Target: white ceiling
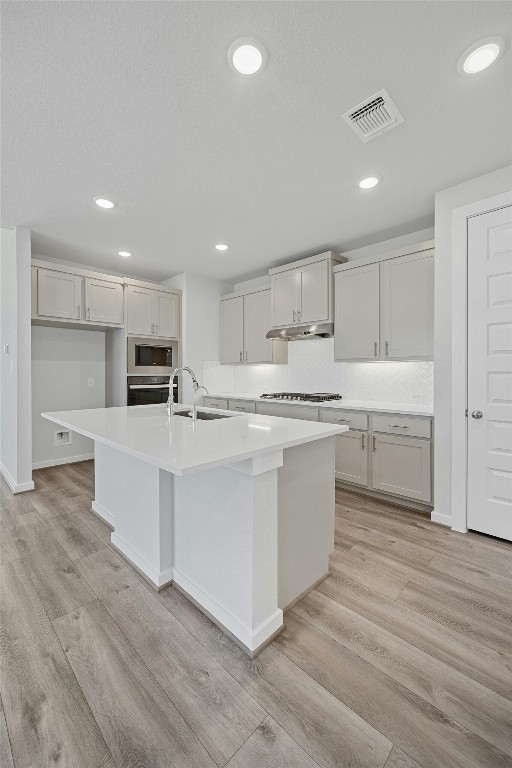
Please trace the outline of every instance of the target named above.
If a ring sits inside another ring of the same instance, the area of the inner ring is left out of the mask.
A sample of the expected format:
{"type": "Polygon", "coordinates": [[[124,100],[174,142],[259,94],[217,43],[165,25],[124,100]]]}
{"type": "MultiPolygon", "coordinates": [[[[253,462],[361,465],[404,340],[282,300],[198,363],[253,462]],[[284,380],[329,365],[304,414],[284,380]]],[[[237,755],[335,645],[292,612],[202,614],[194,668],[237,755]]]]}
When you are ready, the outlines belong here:
{"type": "Polygon", "coordinates": [[[105,2],[23,2],[2,2],[2,226],[26,225],[32,229],[34,252],[156,279],[187,270],[224,279],[249,274],[278,263],[329,248],[347,250],[432,225],[435,191],[508,164],[512,158],[512,53],[511,49],[512,2],[105,2]],[[343,112],[385,87],[405,118],[405,124],[364,145],[341,119],[343,112]],[[509,50],[493,67],[478,75],[462,77],[455,68],[461,52],[480,38],[504,35],[509,50]],[[269,52],[266,70],[251,79],[236,75],[227,64],[227,51],[233,40],[246,35],[260,40],[269,52]],[[359,176],[381,174],[382,185],[364,193],[354,185],[359,176]],[[97,195],[113,197],[120,204],[112,211],[102,211],[90,202],[97,195]],[[116,256],[119,249],[134,253],[128,261],[116,256]],[[221,254],[213,246],[223,241],[231,247],[221,254]]]}

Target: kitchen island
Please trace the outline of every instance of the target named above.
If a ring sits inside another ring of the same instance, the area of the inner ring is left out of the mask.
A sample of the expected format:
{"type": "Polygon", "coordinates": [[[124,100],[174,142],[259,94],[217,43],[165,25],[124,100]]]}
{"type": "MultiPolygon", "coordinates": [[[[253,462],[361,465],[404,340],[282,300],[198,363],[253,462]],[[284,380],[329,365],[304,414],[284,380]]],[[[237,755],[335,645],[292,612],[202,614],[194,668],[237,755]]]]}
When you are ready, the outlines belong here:
{"type": "Polygon", "coordinates": [[[187,416],[189,408],[176,405],[176,415],[169,419],[163,405],[142,406],[46,413],[41,416],[65,428],[95,440],[95,498],[91,508],[112,527],[111,544],[158,590],[172,582],[252,656],[256,654],[283,627],[283,610],[328,574],[328,557],[334,548],[334,437],[349,427],[259,415],[200,410],[197,422],[187,416]]]}

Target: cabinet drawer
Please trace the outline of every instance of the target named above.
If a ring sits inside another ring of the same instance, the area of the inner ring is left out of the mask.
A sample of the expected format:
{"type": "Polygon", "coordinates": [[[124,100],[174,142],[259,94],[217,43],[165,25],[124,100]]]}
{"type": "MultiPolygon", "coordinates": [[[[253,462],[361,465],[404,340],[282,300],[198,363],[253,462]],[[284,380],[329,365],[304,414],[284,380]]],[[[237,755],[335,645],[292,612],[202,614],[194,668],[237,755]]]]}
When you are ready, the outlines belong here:
{"type": "Polygon", "coordinates": [[[427,418],[390,415],[386,414],[374,414],[372,417],[372,428],[374,432],[378,432],[416,437],[431,438],[431,420],[427,418]]]}
{"type": "Polygon", "coordinates": [[[212,408],[216,408],[226,410],[228,410],[228,403],[227,399],[211,397],[204,397],[204,403],[205,407],[212,408]]]}
{"type": "Polygon", "coordinates": [[[320,409],[321,421],[329,423],[337,423],[346,424],[350,430],[359,430],[366,431],[368,428],[368,414],[361,412],[348,411],[337,409],[332,409],[326,408],[324,409],[320,409]]]}
{"type": "Polygon", "coordinates": [[[256,406],[255,402],[251,401],[230,400],[228,404],[229,410],[233,410],[242,411],[248,413],[256,413],[256,406]]]}
{"type": "Polygon", "coordinates": [[[256,412],[259,414],[279,417],[297,419],[319,421],[318,412],[318,408],[306,406],[282,404],[278,403],[258,402],[256,412]]]}

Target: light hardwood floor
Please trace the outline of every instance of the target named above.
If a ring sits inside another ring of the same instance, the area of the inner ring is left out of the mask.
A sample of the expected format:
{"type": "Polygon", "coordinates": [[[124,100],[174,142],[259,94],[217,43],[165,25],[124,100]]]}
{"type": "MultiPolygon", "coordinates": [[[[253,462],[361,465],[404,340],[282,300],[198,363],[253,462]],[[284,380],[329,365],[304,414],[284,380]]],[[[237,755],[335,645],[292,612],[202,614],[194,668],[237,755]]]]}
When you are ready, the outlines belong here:
{"type": "Polygon", "coordinates": [[[336,549],[331,558],[331,575],[286,614],[284,631],[253,662],[172,586],[157,595],[109,546],[109,529],[90,510],[94,489],[93,462],[35,471],[36,491],[13,497],[2,479],[0,486],[1,625],[0,630],[0,765],[8,767],[115,768],[462,768],[512,768],[512,545],[476,534],[459,534],[431,523],[425,515],[337,489],[336,549]]]}

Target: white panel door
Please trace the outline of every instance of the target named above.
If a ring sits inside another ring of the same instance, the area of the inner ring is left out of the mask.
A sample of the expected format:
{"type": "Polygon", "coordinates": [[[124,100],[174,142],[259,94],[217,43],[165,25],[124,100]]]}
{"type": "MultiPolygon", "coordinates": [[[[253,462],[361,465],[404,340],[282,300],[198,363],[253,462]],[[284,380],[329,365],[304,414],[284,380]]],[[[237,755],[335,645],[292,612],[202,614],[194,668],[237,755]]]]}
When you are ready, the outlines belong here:
{"type": "Polygon", "coordinates": [[[299,297],[300,285],[300,271],[296,270],[285,271],[271,276],[272,321],[272,327],[290,326],[298,322],[297,315],[300,296],[299,297]]]}
{"type": "Polygon", "coordinates": [[[248,363],[271,363],[273,359],[272,352],[273,352],[272,341],[266,338],[266,333],[271,329],[271,292],[269,288],[268,290],[246,295],[244,299],[244,360],[248,363]]]}
{"type": "Polygon", "coordinates": [[[379,334],[380,322],[379,307],[380,303],[379,286],[379,264],[372,264],[367,266],[359,267],[336,273],[334,277],[335,289],[335,331],[334,354],[336,360],[371,360],[379,357],[379,334]]]}
{"type": "Polygon", "coordinates": [[[331,282],[329,278],[329,271],[331,267],[330,261],[323,261],[301,269],[301,299],[299,309],[299,321],[302,323],[324,322],[329,320],[330,300],[329,294],[331,282]]]}
{"type": "Polygon", "coordinates": [[[335,475],[336,479],[366,487],[368,486],[368,434],[360,432],[350,431],[341,435],[337,435],[335,439],[335,475]]]}
{"type": "Polygon", "coordinates": [[[244,317],[243,296],[227,299],[220,302],[220,323],[221,325],[220,362],[225,364],[238,363],[243,362],[244,334],[244,317]]]}
{"type": "Polygon", "coordinates": [[[416,358],[433,359],[434,265],[433,250],[397,258],[381,263],[381,359],[407,359],[416,358]]]}
{"type": "Polygon", "coordinates": [[[63,319],[81,319],[82,314],[81,307],[82,277],[74,274],[39,268],[38,273],[37,312],[39,316],[63,319]]]}
{"type": "Polygon", "coordinates": [[[427,503],[431,502],[431,444],[430,440],[425,440],[388,435],[374,434],[372,438],[372,488],[383,492],[408,498],[427,503]]]}
{"type": "Polygon", "coordinates": [[[90,322],[116,324],[122,325],[123,321],[123,284],[89,278],[85,278],[85,302],[86,312],[85,319],[90,322]]]}
{"type": "Polygon", "coordinates": [[[469,219],[468,224],[468,484],[467,519],[468,528],[512,541],[512,205],[504,208],[469,219]]]}
{"type": "Polygon", "coordinates": [[[126,290],[127,312],[127,333],[133,335],[153,335],[154,323],[153,317],[152,290],[135,286],[129,285],[126,290]]]}
{"type": "Polygon", "coordinates": [[[178,295],[155,291],[153,292],[154,312],[153,318],[154,326],[154,335],[165,338],[178,338],[179,334],[180,319],[179,315],[180,307],[180,299],[178,295]]]}

